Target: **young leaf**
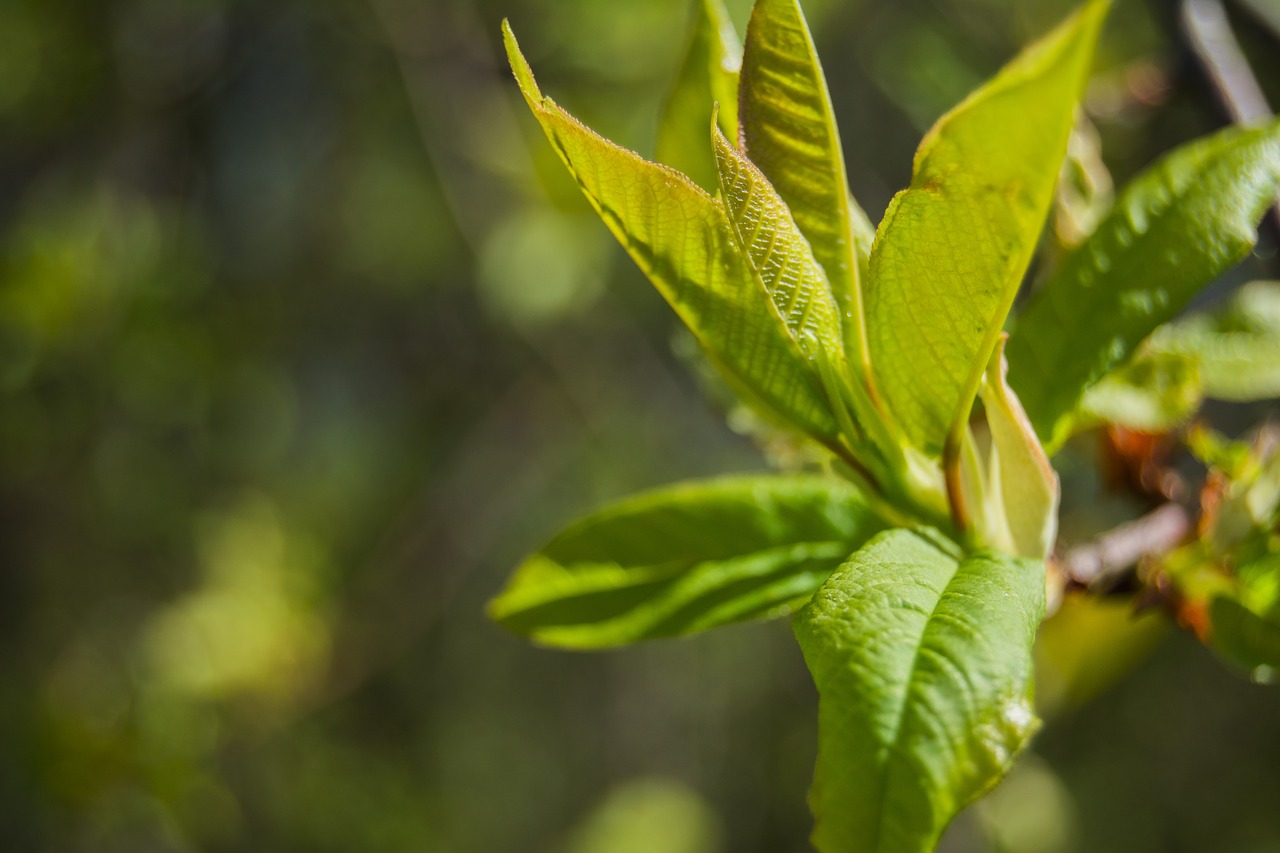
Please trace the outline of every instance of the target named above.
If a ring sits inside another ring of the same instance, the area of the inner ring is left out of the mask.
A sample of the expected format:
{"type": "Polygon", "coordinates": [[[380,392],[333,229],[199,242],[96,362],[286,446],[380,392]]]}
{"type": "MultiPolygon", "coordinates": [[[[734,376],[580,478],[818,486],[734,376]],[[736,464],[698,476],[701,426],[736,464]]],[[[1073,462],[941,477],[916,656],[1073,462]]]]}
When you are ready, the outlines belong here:
{"type": "Polygon", "coordinates": [[[713,192],[717,187],[715,164],[706,144],[706,128],[714,104],[720,104],[719,125],[730,138],[737,138],[737,90],[742,51],[740,42],[721,0],[697,0],[693,35],[675,85],[667,101],[659,126],[656,155],[658,160],[686,174],[704,189],[713,192]]]}
{"type": "Polygon", "coordinates": [[[929,454],[939,454],[949,433],[958,438],[1003,324],[1036,245],[1050,205],[1080,92],[1088,70],[1106,4],[1094,1],[1024,52],[939,121],[923,140],[916,155],[911,187],[894,197],[880,225],[871,257],[867,301],[870,353],[879,392],[909,441],[929,454]]]}
{"type": "Polygon", "coordinates": [[[582,649],[606,647],[650,638],[691,633],[727,623],[785,615],[804,602],[846,556],[887,526],[853,486],[834,477],[800,476],[741,476],[666,488],[627,499],[574,524],[519,567],[506,588],[490,605],[490,615],[508,627],[544,644],[582,649]]]}
{"type": "Polygon", "coordinates": [[[989,543],[1003,546],[1009,553],[1022,557],[1046,558],[1052,549],[1056,538],[1060,492],[1058,479],[1017,397],[1007,383],[1007,363],[1002,342],[997,348],[980,391],[991,436],[991,453],[998,466],[998,486],[1009,539],[1007,543],[989,543]]]}
{"type": "Polygon", "coordinates": [[[794,619],[794,629],[819,690],[819,755],[810,802],[817,819],[812,839],[820,853],[931,853],[946,825],[965,805],[995,785],[1037,726],[1030,700],[1032,685],[1032,644],[1045,607],[1045,564],[984,551],[961,560],[921,532],[898,529],[877,536],[832,575],[794,619]]]}
{"type": "Polygon", "coordinates": [[[821,440],[833,441],[839,429],[814,375],[796,350],[766,293],[758,286],[736,248],[722,205],[678,172],[650,162],[592,132],[541,93],[508,25],[504,24],[504,36],[511,65],[526,101],[564,162],[599,215],[733,385],[780,420],[790,421],[821,440]]]}
{"type": "Polygon", "coordinates": [[[1129,184],[1106,219],[1033,299],[1015,327],[1009,344],[1010,378],[1042,440],[1053,449],[1069,433],[1072,413],[1085,390],[1128,359],[1140,342],[1159,325],[1173,318],[1198,290],[1247,256],[1256,241],[1256,226],[1280,184],[1280,121],[1256,128],[1231,128],[1179,148],[1129,184]]]}
{"type": "Polygon", "coordinates": [[[1241,288],[1225,306],[1214,312],[1197,314],[1162,326],[1150,338],[1149,345],[1153,352],[1171,357],[1183,357],[1198,364],[1205,395],[1217,399],[1243,402],[1280,397],[1280,284],[1273,282],[1253,282],[1241,288]]]}
{"type": "Polygon", "coordinates": [[[741,146],[783,198],[825,272],[841,311],[849,359],[866,374],[868,368],[859,267],[865,265],[867,254],[858,252],[859,245],[869,249],[873,228],[849,192],[845,164],[825,78],[798,0],[756,0],[748,27],[743,54],[739,100],[741,146]]]}

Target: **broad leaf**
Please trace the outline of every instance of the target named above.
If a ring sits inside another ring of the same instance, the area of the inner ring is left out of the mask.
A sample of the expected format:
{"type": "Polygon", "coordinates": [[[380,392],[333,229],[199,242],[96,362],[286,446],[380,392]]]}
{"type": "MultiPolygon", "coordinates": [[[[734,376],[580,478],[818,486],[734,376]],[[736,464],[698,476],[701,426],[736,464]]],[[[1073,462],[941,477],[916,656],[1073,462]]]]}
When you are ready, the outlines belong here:
{"type": "Polygon", "coordinates": [[[1247,256],[1256,241],[1256,226],[1266,208],[1273,203],[1280,180],[1280,121],[1256,129],[1231,128],[1177,149],[1125,187],[1111,213],[1032,300],[1019,320],[1009,343],[1010,378],[1043,441],[1053,449],[1069,432],[1072,413],[1085,390],[1128,359],[1140,342],[1161,324],[1173,318],[1201,288],[1247,256]]]}
{"type": "Polygon", "coordinates": [[[955,446],[1003,324],[1034,251],[1049,207],[1106,4],[1093,1],[1039,42],[1027,48],[997,75],[941,119],[923,139],[916,156],[911,187],[895,196],[880,224],[871,258],[867,305],[870,350],[879,392],[908,439],[927,453],[939,454],[949,433],[955,446]]]}
{"type": "Polygon", "coordinates": [[[1150,338],[1150,347],[1156,352],[1193,360],[1198,365],[1206,396],[1228,401],[1250,401],[1280,397],[1280,282],[1253,282],[1241,288],[1225,306],[1214,312],[1197,314],[1161,327],[1150,338]]]}
{"type": "Polygon", "coordinates": [[[810,802],[817,819],[812,840],[821,853],[931,853],[946,825],[964,806],[997,783],[1037,726],[1031,705],[1033,640],[1045,608],[1045,570],[1043,562],[1014,559],[989,551],[961,559],[924,533],[899,529],[879,535],[834,573],[794,619],[794,629],[819,690],[819,755],[810,802]]]}
{"type": "Polygon", "coordinates": [[[721,0],[696,0],[696,14],[691,42],[660,121],[656,154],[658,160],[686,174],[700,186],[713,193],[717,186],[714,160],[707,144],[707,128],[714,104],[720,104],[719,125],[732,139],[737,137],[737,89],[742,50],[740,42],[721,0]]]}
{"type": "Polygon", "coordinates": [[[592,205],[631,256],[688,327],[712,360],[735,388],[780,420],[789,420],[821,440],[832,441],[839,429],[818,381],[796,349],[769,298],[758,285],[735,246],[723,206],[676,171],[650,162],[592,132],[541,93],[508,25],[503,28],[510,62],[529,106],[592,205]]]}
{"type": "Polygon", "coordinates": [[[1200,407],[1204,396],[1204,387],[1197,359],[1177,353],[1155,351],[1138,357],[1119,370],[1112,373],[1086,391],[1081,401],[1077,422],[1083,426],[1100,423],[1114,424],[1132,430],[1149,433],[1168,432],[1190,419],[1200,407]]]}
{"type": "Polygon", "coordinates": [[[490,604],[490,614],[507,627],[548,645],[587,649],[612,646],[650,638],[691,633],[727,623],[786,615],[804,602],[848,554],[886,526],[853,486],[833,477],[797,476],[740,476],[661,489],[614,504],[573,525],[521,565],[504,591],[490,604]]]}
{"type": "Polygon", "coordinates": [[[750,158],[769,179],[789,208],[827,276],[841,310],[850,361],[865,373],[868,368],[859,267],[866,262],[872,228],[866,216],[850,195],[841,145],[825,78],[806,22],[797,0],[756,0],[744,44],[739,100],[740,143],[750,158]]]}

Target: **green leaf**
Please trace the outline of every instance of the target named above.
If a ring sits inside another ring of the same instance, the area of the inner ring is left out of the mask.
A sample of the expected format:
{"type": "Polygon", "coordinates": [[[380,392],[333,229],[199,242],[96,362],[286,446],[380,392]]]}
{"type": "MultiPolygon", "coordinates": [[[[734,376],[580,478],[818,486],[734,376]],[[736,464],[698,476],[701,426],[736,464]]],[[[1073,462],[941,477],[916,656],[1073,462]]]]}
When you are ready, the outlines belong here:
{"type": "Polygon", "coordinates": [[[1032,644],[1045,607],[1045,568],[1042,562],[1009,558],[995,552],[981,552],[960,560],[924,533],[899,529],[879,535],[835,572],[794,619],[794,629],[819,690],[819,754],[810,803],[817,819],[812,840],[821,853],[931,853],[948,822],[966,805],[996,784],[1037,727],[1032,708],[1032,644]]]}
{"type": "Polygon", "coordinates": [[[1106,4],[1093,1],[1043,39],[1028,47],[996,76],[942,118],[924,138],[916,155],[911,187],[894,197],[879,227],[871,259],[867,302],[870,351],[880,395],[910,442],[930,454],[940,453],[949,434],[956,444],[1006,316],[1028,266],[1046,218],[1106,4]]]}
{"type": "Polygon", "coordinates": [[[548,645],[585,649],[618,645],[650,638],[686,634],[733,622],[786,615],[803,603],[848,554],[887,526],[856,489],[845,481],[819,476],[764,476],[732,477],[665,488],[626,499],[573,524],[520,566],[505,589],[490,605],[490,615],[509,628],[548,645]]]}
{"type": "Polygon", "coordinates": [[[1149,344],[1153,351],[1175,357],[1182,356],[1198,364],[1206,396],[1217,399],[1244,402],[1280,397],[1280,282],[1253,282],[1241,288],[1227,304],[1217,311],[1194,315],[1163,326],[1152,335],[1149,344]]]}
{"type": "Polygon", "coordinates": [[[1050,554],[1056,539],[1060,491],[1058,478],[1016,395],[1007,383],[1007,362],[1004,357],[1003,344],[999,344],[980,390],[991,437],[992,481],[999,484],[1000,504],[1008,540],[988,542],[1016,556],[1044,559],[1050,554]]]}
{"type": "Polygon", "coordinates": [[[1199,363],[1196,359],[1179,353],[1154,351],[1136,358],[1124,367],[1110,374],[1086,391],[1080,403],[1078,423],[1083,426],[1100,423],[1113,424],[1133,430],[1150,433],[1168,432],[1189,420],[1199,408],[1205,395],[1199,363]]]}
{"type": "Polygon", "coordinates": [[[824,442],[832,443],[840,428],[828,406],[818,379],[797,351],[767,294],[760,288],[737,249],[722,205],[678,172],[650,162],[592,132],[541,93],[508,25],[504,24],[504,38],[513,70],[530,108],[591,204],[633,259],[676,312],[732,386],[779,421],[789,421],[824,442]]]}
{"type": "Polygon", "coordinates": [[[1255,671],[1261,668],[1280,671],[1280,613],[1268,617],[1254,613],[1232,597],[1219,596],[1210,601],[1209,616],[1212,627],[1211,645],[1227,660],[1247,670],[1255,671]]]}
{"type": "Polygon", "coordinates": [[[656,155],[658,160],[684,173],[706,190],[714,192],[717,186],[715,164],[707,145],[706,130],[715,103],[720,104],[719,123],[724,132],[734,139],[738,134],[737,111],[737,91],[742,52],[741,44],[721,0],[697,0],[693,34],[674,87],[667,101],[659,126],[656,155]]]}
{"type": "Polygon", "coordinates": [[[1128,359],[1141,341],[1161,324],[1173,318],[1200,289],[1248,255],[1256,240],[1256,226],[1280,184],[1280,121],[1259,128],[1231,128],[1178,148],[1127,186],[1109,216],[1033,299],[1018,322],[1009,343],[1010,378],[1043,441],[1056,448],[1069,433],[1072,413],[1085,390],[1128,359]]]}
{"type": "Polygon", "coordinates": [[[865,340],[860,268],[865,266],[873,231],[869,220],[850,194],[841,144],[825,79],[806,20],[797,0],[756,0],[748,27],[743,54],[739,99],[740,136],[743,149],[777,189],[824,270],[841,311],[849,359],[866,373],[869,365],[865,340]]]}

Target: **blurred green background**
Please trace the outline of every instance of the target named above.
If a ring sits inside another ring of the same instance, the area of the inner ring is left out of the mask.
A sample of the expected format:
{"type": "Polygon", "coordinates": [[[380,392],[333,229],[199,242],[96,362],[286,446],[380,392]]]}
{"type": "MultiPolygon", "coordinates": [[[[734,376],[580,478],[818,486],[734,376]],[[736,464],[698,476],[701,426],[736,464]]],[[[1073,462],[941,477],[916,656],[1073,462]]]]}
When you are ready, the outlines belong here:
{"type": "MultiPolygon", "coordinates": [[[[815,751],[815,694],[786,624],[756,625],[599,656],[540,651],[486,622],[482,608],[513,564],[577,511],[641,487],[764,464],[685,370],[671,316],[594,218],[536,129],[499,59],[498,21],[509,16],[547,92],[608,136],[645,152],[683,50],[690,3],[666,0],[2,0],[0,25],[0,849],[19,851],[349,850],[568,853],[804,851],[810,822],[804,798],[815,751]]],[[[1093,643],[1079,686],[1047,685],[1056,706],[1030,757],[994,797],[958,821],[947,851],[1280,852],[1280,694],[1233,676],[1191,641],[1118,609],[1080,612],[1057,640],[1060,660],[1093,643]],[[1132,660],[1144,661],[1119,688],[1095,689],[1132,660]]],[[[908,178],[914,145],[929,123],[1071,5],[1000,0],[815,0],[807,5],[838,105],[854,191],[874,217],[908,178]]],[[[1119,0],[1087,102],[1117,179],[1224,120],[1169,28],[1172,4],[1119,0]]],[[[1280,102],[1278,35],[1243,13],[1234,20],[1274,102],[1280,102]]],[[[1096,528],[1097,505],[1065,529],[1096,528]]],[[[1266,271],[1270,242],[1241,277],[1266,271]]],[[[730,4],[741,26],[748,3],[730,4]]]]}

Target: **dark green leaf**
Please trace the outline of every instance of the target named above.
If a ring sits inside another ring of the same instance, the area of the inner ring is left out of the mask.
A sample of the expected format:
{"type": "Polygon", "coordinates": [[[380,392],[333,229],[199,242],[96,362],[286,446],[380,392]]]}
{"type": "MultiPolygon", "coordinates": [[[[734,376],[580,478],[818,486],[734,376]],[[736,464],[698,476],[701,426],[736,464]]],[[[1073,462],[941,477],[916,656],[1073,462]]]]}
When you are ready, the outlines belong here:
{"type": "Polygon", "coordinates": [[[519,568],[504,591],[491,603],[490,614],[509,628],[545,644],[575,648],[601,648],[650,638],[690,633],[733,622],[786,615],[802,604],[848,554],[886,526],[853,486],[831,477],[798,476],[742,476],[667,488],[637,496],[604,509],[569,527],[519,568]]]}
{"type": "Polygon", "coordinates": [[[1070,431],[1072,414],[1083,392],[1129,358],[1139,343],[1161,324],[1173,318],[1201,288],[1247,256],[1256,241],[1256,224],[1274,199],[1280,180],[1280,121],[1256,129],[1231,128],[1181,147],[1129,184],[1106,219],[1034,298],[1018,321],[1009,344],[1010,378],[1043,441],[1052,448],[1058,446],[1070,431]]]}

